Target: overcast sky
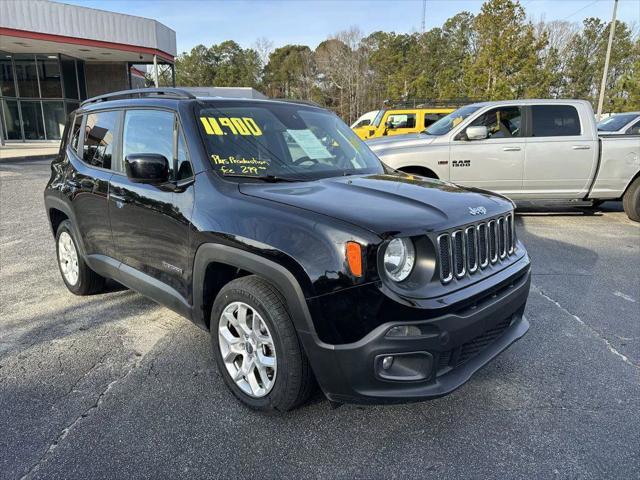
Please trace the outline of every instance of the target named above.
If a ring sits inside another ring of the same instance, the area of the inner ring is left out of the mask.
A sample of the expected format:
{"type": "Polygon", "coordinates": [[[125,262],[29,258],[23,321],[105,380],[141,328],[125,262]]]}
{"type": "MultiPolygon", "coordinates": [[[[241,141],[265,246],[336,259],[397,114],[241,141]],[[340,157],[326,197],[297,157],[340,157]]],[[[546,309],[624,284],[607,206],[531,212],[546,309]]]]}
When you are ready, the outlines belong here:
{"type": "MultiPolygon", "coordinates": [[[[200,43],[208,46],[229,39],[234,40],[244,47],[251,47],[259,37],[265,37],[274,42],[275,47],[290,43],[304,44],[313,48],[330,35],[357,25],[365,34],[379,30],[401,32],[420,31],[423,0],[178,0],[65,0],[61,3],[69,3],[134,15],[154,18],[175,30],[177,34],[178,54],[200,43]]],[[[521,0],[528,16],[533,19],[580,21],[587,17],[594,16],[610,21],[614,0],[521,0]]],[[[479,12],[483,0],[427,0],[426,27],[441,26],[446,19],[461,11],[479,12]]],[[[640,24],[640,0],[619,0],[618,18],[628,23],[640,24]]]]}

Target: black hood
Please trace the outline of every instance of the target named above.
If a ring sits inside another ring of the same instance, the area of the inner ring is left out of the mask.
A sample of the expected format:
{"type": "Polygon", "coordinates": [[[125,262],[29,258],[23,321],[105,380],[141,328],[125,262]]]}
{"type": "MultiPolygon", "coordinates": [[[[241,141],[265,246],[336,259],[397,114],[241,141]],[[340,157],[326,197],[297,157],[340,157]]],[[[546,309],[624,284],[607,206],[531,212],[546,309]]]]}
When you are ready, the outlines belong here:
{"type": "Polygon", "coordinates": [[[512,208],[511,202],[505,198],[483,190],[462,188],[449,183],[399,174],[379,174],[358,176],[337,177],[301,183],[271,184],[241,183],[239,187],[241,193],[301,208],[336,218],[367,229],[379,235],[390,233],[411,234],[428,231],[438,231],[476,221],[508,211],[512,208]],[[470,209],[484,207],[486,214],[471,215],[470,209]]]}

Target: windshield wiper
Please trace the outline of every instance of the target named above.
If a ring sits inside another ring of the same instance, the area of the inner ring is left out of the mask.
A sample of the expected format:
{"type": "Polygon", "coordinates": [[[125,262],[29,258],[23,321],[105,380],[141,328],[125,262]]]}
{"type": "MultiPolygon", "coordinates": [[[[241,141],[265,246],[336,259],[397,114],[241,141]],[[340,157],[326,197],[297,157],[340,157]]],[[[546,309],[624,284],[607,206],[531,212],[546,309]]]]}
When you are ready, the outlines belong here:
{"type": "Polygon", "coordinates": [[[237,174],[222,174],[222,177],[227,178],[240,178],[260,180],[266,182],[272,183],[283,182],[296,182],[305,181],[307,180],[294,178],[271,175],[256,176],[237,174]]]}

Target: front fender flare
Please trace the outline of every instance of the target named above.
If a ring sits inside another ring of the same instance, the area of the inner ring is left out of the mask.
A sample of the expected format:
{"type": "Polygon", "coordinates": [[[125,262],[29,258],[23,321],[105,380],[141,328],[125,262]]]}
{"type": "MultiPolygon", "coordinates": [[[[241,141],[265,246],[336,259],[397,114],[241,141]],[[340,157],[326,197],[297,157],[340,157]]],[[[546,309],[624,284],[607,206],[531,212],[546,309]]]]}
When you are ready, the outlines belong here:
{"type": "Polygon", "coordinates": [[[263,278],[271,283],[283,295],[296,330],[300,333],[308,334],[317,337],[310,312],[300,284],[291,272],[280,264],[253,253],[227,245],[206,243],[199,247],[195,255],[193,279],[193,321],[202,327],[206,324],[205,311],[205,301],[203,297],[205,274],[208,265],[213,262],[225,264],[250,272],[263,278]]]}

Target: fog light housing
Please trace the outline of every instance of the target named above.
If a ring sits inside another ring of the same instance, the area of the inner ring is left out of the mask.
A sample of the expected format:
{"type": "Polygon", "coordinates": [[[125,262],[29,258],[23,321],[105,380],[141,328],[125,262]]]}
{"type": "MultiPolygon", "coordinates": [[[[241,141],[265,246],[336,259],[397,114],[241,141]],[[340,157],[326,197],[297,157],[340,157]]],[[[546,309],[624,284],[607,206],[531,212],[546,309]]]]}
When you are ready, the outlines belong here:
{"type": "Polygon", "coordinates": [[[393,356],[387,356],[383,358],[382,363],[382,369],[384,370],[388,370],[391,368],[394,359],[393,356]]]}
{"type": "Polygon", "coordinates": [[[402,352],[404,353],[384,354],[375,357],[374,366],[375,372],[378,377],[385,380],[402,381],[417,381],[429,379],[431,377],[433,368],[433,356],[427,352],[402,352]]]}
{"type": "Polygon", "coordinates": [[[402,325],[398,326],[395,326],[388,330],[386,337],[401,337],[420,336],[422,333],[421,329],[417,326],[413,325],[402,325]]]}

